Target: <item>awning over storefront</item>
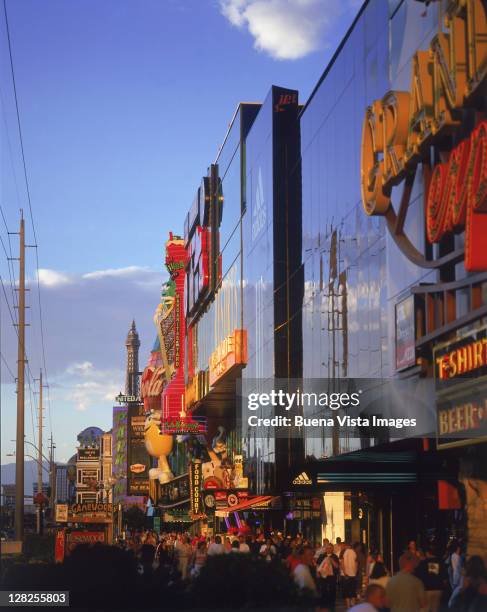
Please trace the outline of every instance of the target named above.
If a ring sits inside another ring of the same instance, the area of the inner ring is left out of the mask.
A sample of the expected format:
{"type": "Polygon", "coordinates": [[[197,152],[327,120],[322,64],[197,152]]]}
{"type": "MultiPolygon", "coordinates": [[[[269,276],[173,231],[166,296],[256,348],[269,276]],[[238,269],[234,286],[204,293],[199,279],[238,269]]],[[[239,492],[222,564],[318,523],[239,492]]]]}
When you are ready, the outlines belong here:
{"type": "Polygon", "coordinates": [[[223,518],[229,517],[231,513],[243,511],[256,510],[268,510],[274,508],[280,504],[280,496],[257,496],[252,498],[247,499],[241,503],[216,510],[215,516],[223,518]]]}

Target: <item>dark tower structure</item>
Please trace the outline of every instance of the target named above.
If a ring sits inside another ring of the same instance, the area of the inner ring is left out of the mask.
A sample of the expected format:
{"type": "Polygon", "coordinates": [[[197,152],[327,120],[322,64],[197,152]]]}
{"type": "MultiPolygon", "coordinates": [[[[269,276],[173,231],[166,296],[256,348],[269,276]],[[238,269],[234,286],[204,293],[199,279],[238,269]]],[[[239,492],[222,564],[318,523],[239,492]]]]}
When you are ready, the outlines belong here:
{"type": "Polygon", "coordinates": [[[126,375],[125,394],[131,396],[139,396],[139,362],[138,358],[140,343],[139,337],[135,325],[135,321],[132,321],[132,324],[127,336],[126,344],[127,350],[127,364],[126,375]]]}

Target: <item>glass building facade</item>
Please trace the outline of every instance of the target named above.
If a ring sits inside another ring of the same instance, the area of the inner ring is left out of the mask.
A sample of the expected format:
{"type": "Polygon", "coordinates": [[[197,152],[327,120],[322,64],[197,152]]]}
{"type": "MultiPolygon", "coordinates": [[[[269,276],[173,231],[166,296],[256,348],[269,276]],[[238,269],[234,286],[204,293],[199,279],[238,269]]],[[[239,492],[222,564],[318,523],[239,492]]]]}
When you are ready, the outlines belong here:
{"type": "MultiPolygon", "coordinates": [[[[299,172],[290,173],[299,156],[298,91],[272,87],[249,133],[246,143],[246,197],[243,221],[243,275],[244,297],[243,324],[248,334],[248,363],[241,375],[249,390],[267,380],[278,378],[298,378],[301,372],[301,334],[300,305],[302,286],[300,262],[301,234],[301,206],[299,172]]],[[[276,439],[272,427],[264,433],[244,425],[245,455],[252,489],[258,494],[276,493],[279,488],[279,478],[302,447],[300,441],[276,439]]]]}
{"type": "MultiPolygon", "coordinates": [[[[460,503],[457,514],[437,510],[452,508],[441,501],[442,477],[455,482],[461,496],[469,495],[465,477],[457,474],[464,460],[460,450],[437,451],[437,415],[440,411],[435,355],[443,343],[456,342],[466,334],[480,342],[484,335],[487,294],[485,273],[467,272],[464,264],[465,232],[461,226],[433,245],[428,239],[426,202],[432,169],[485,117],[486,102],[484,92],[468,100],[457,117],[458,134],[451,130],[421,149],[416,169],[391,190],[391,215],[367,216],[361,194],[361,157],[364,153],[363,128],[367,108],[391,91],[411,92],[419,51],[429,52],[420,58],[432,62],[432,41],[439,35],[447,37],[452,23],[446,2],[435,2],[426,7],[422,2],[369,0],[364,5],[300,114],[301,149],[304,291],[302,305],[304,378],[402,380],[421,386],[428,418],[408,439],[390,443],[390,432],[380,439],[363,440],[359,437],[304,436],[305,468],[313,482],[306,495],[322,497],[326,509],[328,495],[340,493],[347,504],[345,537],[387,550],[391,567],[395,565],[395,551],[410,538],[464,533],[466,515],[460,503]],[[410,362],[401,357],[399,312],[403,312],[410,301],[410,362]],[[383,464],[398,461],[411,477],[409,484],[386,472],[383,464]],[[390,538],[397,520],[404,524],[404,536],[390,538]],[[404,224],[397,236],[390,219],[400,216],[404,224]],[[418,500],[413,511],[407,506],[411,496],[418,500]],[[373,484],[365,472],[375,475],[373,484]]],[[[456,9],[456,18],[466,22],[475,7],[476,23],[481,24],[482,3],[473,2],[456,9]]],[[[485,458],[485,445],[480,438],[453,442],[452,447],[471,445],[468,452],[485,458]]],[[[451,412],[473,397],[472,390],[445,400],[451,412]]],[[[409,414],[416,408],[402,401],[403,410],[409,414]]],[[[305,488],[289,486],[290,490],[302,495],[305,488]]],[[[323,533],[332,533],[325,518],[323,533]]],[[[436,85],[437,97],[444,85],[436,85]]]]}
{"type": "MultiPolygon", "coordinates": [[[[406,0],[370,0],[364,4],[304,107],[298,107],[298,91],[273,86],[262,105],[239,105],[222,147],[195,200],[201,203],[206,179],[214,181],[216,211],[210,272],[216,281],[187,319],[186,394],[195,413],[208,416],[208,440],[224,425],[229,455],[242,455],[250,495],[282,495],[285,500],[280,520],[289,531],[304,531],[317,540],[333,533],[387,552],[389,565],[394,566],[399,548],[426,529],[460,533],[465,526],[466,512],[439,514],[442,477],[452,482],[459,478],[460,450],[437,451],[437,398],[435,384],[435,356],[445,342],[454,342],[465,333],[481,334],[487,315],[487,278],[485,272],[474,274],[464,266],[465,233],[461,227],[434,245],[429,242],[425,205],[431,170],[460,139],[449,132],[440,144],[421,150],[421,163],[392,189],[390,215],[366,215],[361,192],[364,118],[369,107],[391,91],[409,92],[418,51],[429,51],[435,35],[447,36],[446,6],[459,5],[457,17],[463,21],[476,0],[466,3],[424,3],[406,0]],[[422,399],[420,425],[411,436],[396,440],[390,430],[361,435],[309,435],[304,427],[301,437],[276,436],[273,428],[253,430],[238,421],[237,380],[253,386],[272,380],[339,380],[408,381],[422,399]],[[246,362],[210,384],[212,366],[228,348],[225,342],[237,329],[246,332],[246,362]],[[402,218],[400,237],[392,225],[391,218],[402,218]],[[394,528],[398,520],[405,527],[402,535],[394,528]],[[331,522],[330,515],[340,516],[340,524],[331,522]],[[420,500],[411,510],[410,499],[420,500]]],[[[461,115],[461,137],[469,136],[487,108],[483,92],[461,115]]],[[[197,204],[200,224],[205,226],[201,204],[197,204]]],[[[191,210],[188,214],[188,245],[191,232],[191,210]]],[[[477,454],[485,453],[485,444],[477,444],[477,454]]]]}

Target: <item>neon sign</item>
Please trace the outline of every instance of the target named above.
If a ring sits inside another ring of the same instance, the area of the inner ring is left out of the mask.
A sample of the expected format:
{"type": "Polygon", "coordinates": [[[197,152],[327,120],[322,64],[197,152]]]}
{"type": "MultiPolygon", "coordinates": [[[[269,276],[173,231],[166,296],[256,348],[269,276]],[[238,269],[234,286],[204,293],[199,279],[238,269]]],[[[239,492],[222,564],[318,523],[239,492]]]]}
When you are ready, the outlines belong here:
{"type": "MultiPolygon", "coordinates": [[[[412,261],[425,267],[438,267],[441,262],[432,262],[425,259],[401,232],[407,212],[407,201],[396,216],[390,200],[393,187],[405,180],[411,182],[418,163],[428,158],[430,145],[445,146],[445,139],[456,134],[461,126],[461,111],[469,107],[473,112],[478,105],[476,95],[487,71],[487,20],[483,0],[452,0],[449,4],[445,16],[446,31],[440,30],[431,41],[429,51],[417,51],[412,62],[411,92],[390,91],[380,100],[376,100],[365,112],[362,135],[361,174],[362,202],[367,215],[381,215],[386,217],[390,228],[401,231],[392,234],[398,245],[412,261]]],[[[425,195],[429,242],[436,242],[448,232],[456,231],[465,226],[465,269],[474,271],[487,269],[487,251],[484,244],[487,227],[487,147],[486,124],[482,121],[468,139],[460,143],[451,153],[448,160],[435,168],[432,179],[425,195]]]]}

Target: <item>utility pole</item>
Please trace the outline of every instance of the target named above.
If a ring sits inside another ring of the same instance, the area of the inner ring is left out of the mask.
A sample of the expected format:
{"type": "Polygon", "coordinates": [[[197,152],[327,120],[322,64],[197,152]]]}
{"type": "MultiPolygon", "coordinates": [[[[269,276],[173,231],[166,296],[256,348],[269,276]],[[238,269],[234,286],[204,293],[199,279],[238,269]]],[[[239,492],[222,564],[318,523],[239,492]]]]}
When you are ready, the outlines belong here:
{"type": "Polygon", "coordinates": [[[53,518],[55,515],[56,488],[56,466],[54,458],[54,449],[56,448],[51,437],[50,440],[50,453],[49,457],[50,461],[50,486],[49,505],[51,509],[51,517],[53,518]]]}
{"type": "MultiPolygon", "coordinates": [[[[42,474],[43,464],[42,445],[43,439],[42,435],[43,425],[43,396],[42,373],[42,369],[40,370],[39,385],[39,394],[38,417],[38,482],[37,491],[40,496],[42,496],[43,490],[43,472],[42,474]]],[[[38,513],[38,534],[42,534],[43,530],[43,505],[40,501],[41,497],[39,496],[38,513]]]]}
{"type": "Polygon", "coordinates": [[[42,370],[40,371],[39,386],[39,395],[38,418],[38,485],[37,489],[39,494],[42,494],[43,485],[42,464],[43,459],[42,454],[42,445],[43,437],[42,439],[43,417],[43,397],[42,374],[42,370]]]}
{"type": "Polygon", "coordinates": [[[24,379],[25,371],[25,231],[23,214],[20,221],[19,287],[18,302],[18,361],[17,384],[17,417],[16,440],[16,472],[15,527],[15,536],[17,541],[22,541],[24,533],[24,420],[25,398],[25,383],[24,379]]]}

